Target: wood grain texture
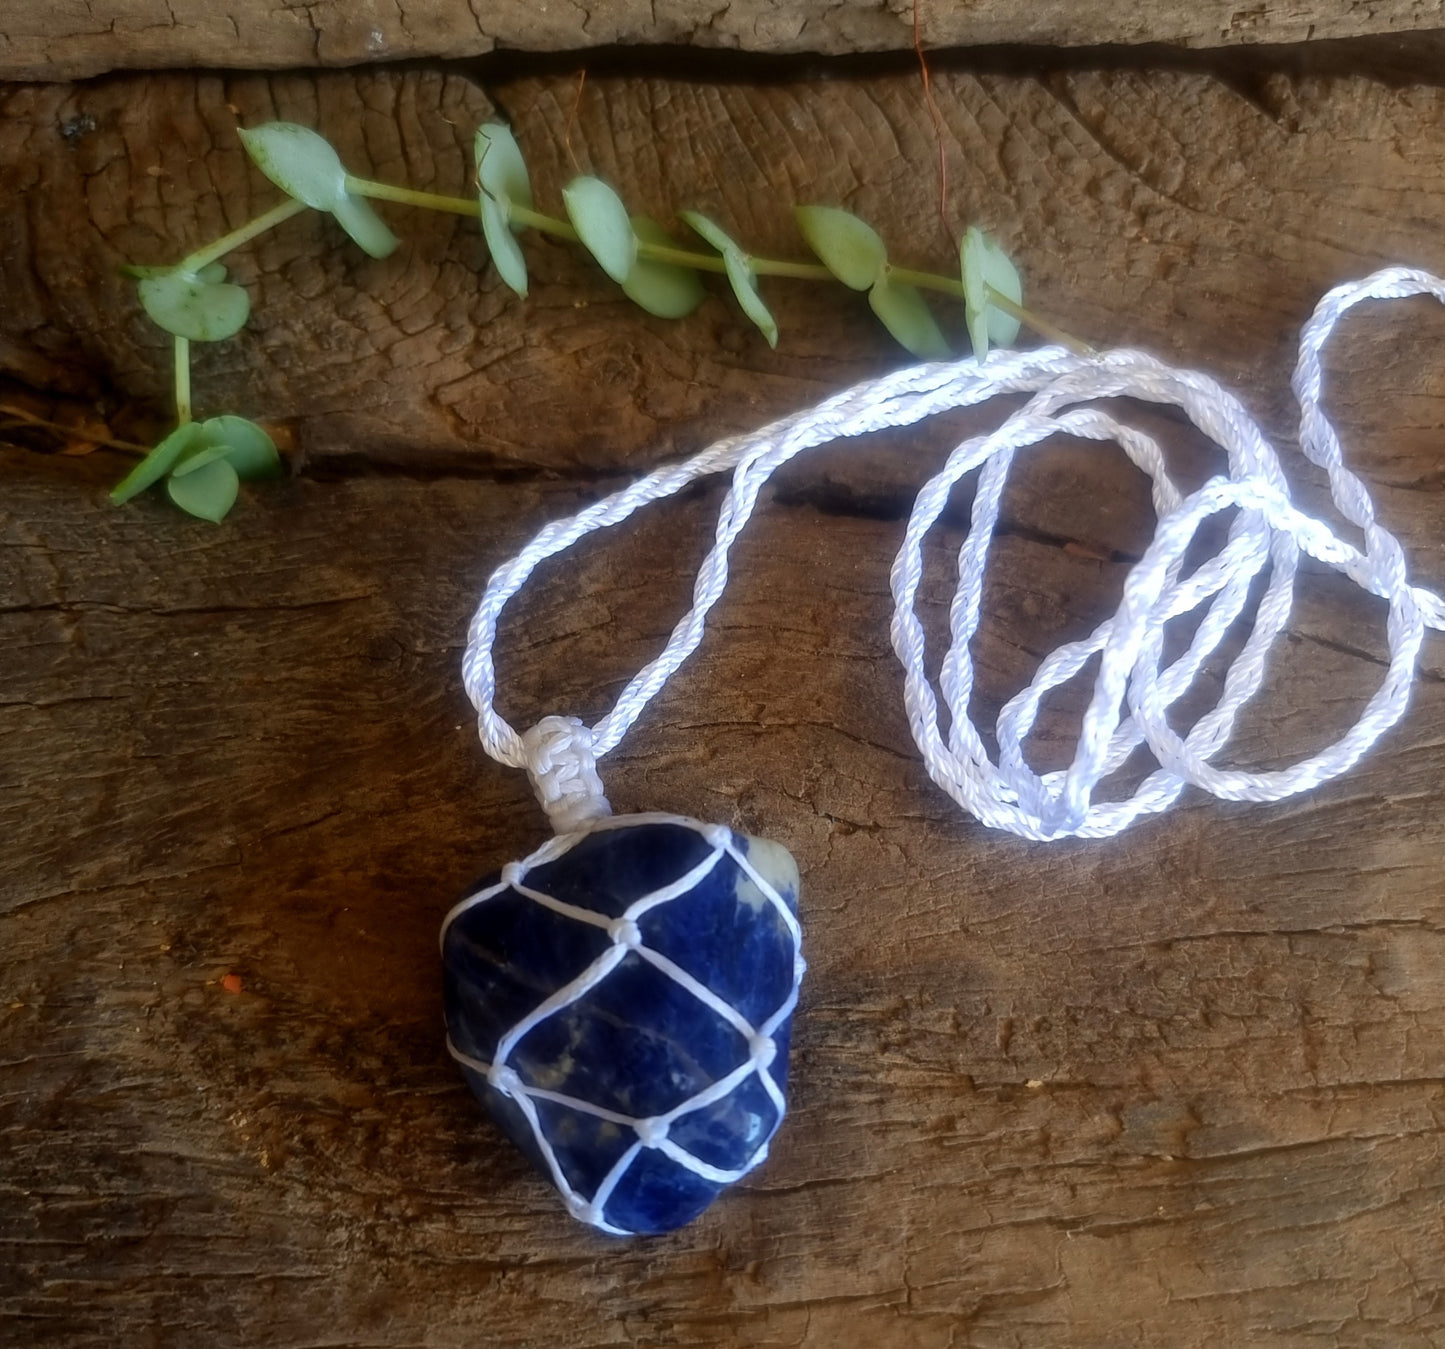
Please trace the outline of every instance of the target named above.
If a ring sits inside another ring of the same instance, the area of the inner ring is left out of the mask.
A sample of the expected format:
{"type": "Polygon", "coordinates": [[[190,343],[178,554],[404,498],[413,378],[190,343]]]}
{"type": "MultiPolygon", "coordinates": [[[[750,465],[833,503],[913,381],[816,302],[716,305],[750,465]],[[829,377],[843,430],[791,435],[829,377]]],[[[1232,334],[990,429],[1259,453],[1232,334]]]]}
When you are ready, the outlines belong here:
{"type": "MultiPolygon", "coordinates": [[[[682,809],[782,839],[801,861],[810,971],[796,1037],[792,1112],[766,1166],[696,1225],[664,1240],[612,1242],[577,1228],[478,1112],[440,1045],[436,923],[469,879],[539,841],[542,821],[521,780],[481,757],[456,671],[466,616],[488,571],[544,521],[593,499],[639,467],[806,402],[896,359],[847,295],[773,286],[785,339],[774,357],[719,298],[676,326],[634,315],[567,250],[527,244],[538,282],[524,307],[500,293],[466,224],[396,215],[408,247],[387,263],[360,262],[316,220],[297,220],[235,262],[257,301],[245,338],[203,354],[201,405],[279,416],[303,448],[296,476],[250,496],[220,530],[147,499],[117,512],[104,501],[118,461],[7,451],[0,463],[3,797],[0,1305],[9,1343],[79,1345],[1013,1346],[1434,1345],[1445,1339],[1445,645],[1429,642],[1409,717],[1354,774],[1305,799],[1263,809],[1200,800],[1107,844],[1028,845],[962,819],[918,766],[887,641],[888,568],[910,497],[962,424],[830,448],[788,471],[749,532],[704,646],[604,769],[617,807],[682,809]]],[[[1320,290],[1390,259],[1444,268],[1445,94],[1360,80],[1266,81],[1249,93],[1200,75],[1094,72],[1037,80],[951,75],[940,89],[960,216],[985,218],[1024,260],[1038,304],[1098,342],[1137,341],[1226,377],[1283,433],[1294,332],[1320,290]]],[[[229,139],[235,116],[314,117],[359,167],[448,191],[461,187],[471,123],[496,105],[514,117],[545,196],[565,174],[566,80],[476,88],[455,75],[390,72],[262,79],[182,76],[6,91],[0,124],[0,329],[9,395],[160,420],[162,347],[109,273],[117,260],[158,261],[271,202],[229,139]]],[[[910,81],[745,88],[590,81],[572,143],[640,205],[702,204],[770,248],[789,249],[788,202],[845,201],[936,266],[927,118],[910,81]]],[[[503,629],[504,712],[520,723],[555,709],[592,717],[661,643],[685,600],[718,494],[706,489],[547,569],[503,629]]],[[[983,716],[1017,690],[1044,651],[1102,617],[1149,534],[1148,494],[1113,456],[1058,442],[1027,464],[1010,496],[978,651],[983,716]]],[[[1418,301],[1354,319],[1335,360],[1331,408],[1422,582],[1444,586],[1445,313],[1418,301]]],[[[1382,606],[1311,571],[1267,686],[1233,749],[1238,763],[1274,764],[1304,754],[1347,725],[1381,676],[1382,606]]],[[[921,608],[934,641],[944,632],[964,498],[934,540],[921,608]]],[[[1072,688],[1051,703],[1033,753],[1056,764],[1083,706],[1072,688]]],[[[1214,462],[1175,422],[1142,413],[1196,482],[1214,462]]],[[[1320,508],[1319,480],[1289,461],[1303,503],[1320,508]]]]}
{"type": "MultiPolygon", "coordinates": [[[[981,222],[1024,262],[1033,304],[1097,343],[1137,344],[1214,370],[1286,426],[1289,399],[1273,369],[1323,289],[1393,260],[1445,269],[1445,244],[1432,222],[1445,218],[1445,88],[1273,77],[1240,88],[1207,75],[1101,70],[1027,79],[947,73],[938,77],[955,220],[981,222]]],[[[528,237],[532,294],[519,302],[491,272],[474,222],[383,206],[406,244],[384,263],[363,259],[324,217],[302,216],[227,261],[253,294],[253,319],[238,340],[195,351],[198,406],[279,420],[312,465],[483,466],[502,471],[593,471],[666,459],[724,430],[749,428],[897,360],[860,299],[835,288],[779,281],[764,284],[784,337],[771,354],[723,291],[678,325],[642,316],[576,249],[528,237]],[[585,388],[585,415],[556,391],[585,388]]],[[[497,110],[515,122],[542,201],[560,212],[560,187],[575,171],[564,147],[575,82],[536,78],[484,91],[455,74],[376,72],[266,77],[165,76],[73,86],[13,86],[0,95],[0,375],[163,417],[170,379],[167,339],[144,316],[118,264],[165,262],[273,205],[280,194],[248,165],[233,129],[278,116],[317,125],[358,171],[436,191],[467,193],[472,128],[497,110]]],[[[634,207],[666,219],[683,205],[706,209],[761,252],[805,257],[790,208],[807,200],[846,205],[878,224],[900,260],[953,272],[957,262],[937,223],[932,131],[914,76],[878,80],[756,87],[649,80],[589,81],[570,136],[579,163],[618,184],[634,207]]],[[[1430,379],[1407,362],[1396,374],[1373,370],[1352,413],[1381,428],[1392,411],[1371,380],[1430,379]]],[[[1398,366],[1401,349],[1367,344],[1364,358],[1398,366]]],[[[962,314],[939,311],[960,341],[962,314]]]]}
{"type": "MultiPolygon", "coordinates": [[[[611,0],[541,4],[525,0],[318,0],[302,5],[269,0],[91,0],[82,5],[40,0],[10,0],[0,18],[0,79],[49,80],[81,78],[118,69],[198,67],[272,69],[338,66],[429,57],[456,59],[510,49],[551,52],[634,44],[660,44],[766,53],[850,53],[910,49],[914,41],[912,0],[745,0],[719,5],[709,0],[611,0]]],[[[922,38],[930,48],[1017,44],[1083,45],[1161,43],[1206,47],[1348,38],[1445,28],[1442,0],[1376,0],[1339,4],[1324,0],[1203,0],[1156,0],[1146,6],[1119,5],[1108,0],[1042,0],[1024,7],[1004,0],[978,0],[966,5],[923,3],[918,7],[922,38]]]]}

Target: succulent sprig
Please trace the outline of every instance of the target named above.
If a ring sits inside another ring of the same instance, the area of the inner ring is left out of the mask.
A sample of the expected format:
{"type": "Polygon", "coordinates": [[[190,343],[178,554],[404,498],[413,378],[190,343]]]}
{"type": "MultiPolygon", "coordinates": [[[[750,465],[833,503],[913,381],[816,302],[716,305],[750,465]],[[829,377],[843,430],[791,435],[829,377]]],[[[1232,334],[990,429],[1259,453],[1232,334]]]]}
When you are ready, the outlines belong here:
{"type": "Polygon", "coordinates": [[[780,331],[758,285],[762,278],[833,281],[867,294],[871,310],[897,342],[915,357],[934,361],[951,355],[950,344],[924,296],[925,290],[961,300],[974,358],[1014,343],[1023,323],[1055,341],[1088,349],[1023,308],[1020,274],[998,244],[973,226],[964,235],[957,278],[895,265],[881,236],[861,218],[834,205],[797,206],[794,220],[818,262],[766,258],[750,252],[715,221],[695,210],[678,210],[678,218],[706,247],[688,246],[651,217],[631,213],[615,187],[598,177],[579,173],[561,191],[564,218],[537,209],[524,156],[510,128],[494,121],[479,128],[474,139],[476,196],[455,197],[372,181],[349,173],[332,145],[309,127],[274,121],[239,133],[244,147],[261,172],[286,194],[285,201],[169,267],[128,267],[147,315],[173,337],[177,426],[147,453],[110,494],[118,505],[163,480],[173,503],[196,517],[220,522],[237,499],[240,481],[279,474],[281,462],[272,438],[256,423],[234,415],[192,420],[190,344],[224,340],[240,331],[250,316],[250,295],[228,279],[221,257],[307,208],[329,213],[357,246],[374,258],[388,257],[401,242],[370,205],[380,200],[477,218],[500,279],[521,298],[528,293],[528,267],[521,240],[527,230],[580,244],[630,300],[654,316],[675,320],[692,312],[706,297],[702,274],[724,275],[741,310],[773,348],[780,331]]]}

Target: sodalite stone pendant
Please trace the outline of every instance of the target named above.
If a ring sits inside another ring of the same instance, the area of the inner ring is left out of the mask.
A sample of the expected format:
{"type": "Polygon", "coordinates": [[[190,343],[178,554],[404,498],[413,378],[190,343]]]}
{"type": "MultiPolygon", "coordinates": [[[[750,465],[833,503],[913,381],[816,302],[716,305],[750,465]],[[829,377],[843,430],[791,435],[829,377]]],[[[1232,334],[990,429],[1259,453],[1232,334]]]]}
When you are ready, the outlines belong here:
{"type": "Polygon", "coordinates": [[[583,832],[559,835],[521,863],[510,863],[450,911],[442,929],[448,1047],[495,1121],[562,1194],[573,1216],[615,1234],[662,1233],[691,1221],[728,1185],[760,1163],[783,1116],[791,1018],[804,968],[797,917],[798,871],[790,854],[777,844],[677,815],[651,814],[601,819],[583,832]]]}

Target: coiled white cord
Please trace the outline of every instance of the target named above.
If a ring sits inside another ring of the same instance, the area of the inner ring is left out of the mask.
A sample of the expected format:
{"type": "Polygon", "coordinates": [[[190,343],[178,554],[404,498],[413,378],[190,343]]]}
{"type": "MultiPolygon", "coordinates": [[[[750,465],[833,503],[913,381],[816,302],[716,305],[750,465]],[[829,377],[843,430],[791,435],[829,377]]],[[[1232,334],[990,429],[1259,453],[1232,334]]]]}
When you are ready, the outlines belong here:
{"type": "Polygon", "coordinates": [[[1445,281],[1421,270],[1394,267],[1328,292],[1303,330],[1293,386],[1301,411],[1300,448],[1327,473],[1340,515],[1363,532],[1363,551],[1293,506],[1277,455],[1239,400],[1211,379],[1127,349],[1083,357],[1060,347],[908,368],[868,382],[747,436],[725,439],[684,463],[666,466],[567,519],[553,522],[492,575],[470,626],[462,672],[488,754],[526,771],[559,833],[609,812],[595,763],[612,749],[701,640],[706,616],[727,585],[729,552],[773,472],[802,451],[838,438],[914,424],[931,415],[1020,391],[1033,397],[993,432],[964,441],[918,493],[892,573],[893,645],[905,672],[905,707],[928,772],[938,785],[985,824],[1035,839],[1112,836],[1142,815],[1163,811],[1191,784],[1226,799],[1266,802],[1305,791],[1348,770],[1404,714],[1425,627],[1445,630],[1445,601],[1409,582],[1400,543],[1378,523],[1365,484],[1344,465],[1339,440],[1322,407],[1321,352],[1340,317],[1360,300],[1428,294],[1445,304],[1445,281]],[[658,656],[634,676],[610,712],[591,728],[572,718],[548,717],[522,736],[497,713],[493,649],[500,612],[541,561],[704,476],[730,470],[734,480],[721,505],[714,544],[699,569],[691,606],[658,656]],[[979,623],[985,569],[1009,469],[1017,452],[1056,434],[1115,442],[1151,477],[1158,522],[1154,540],[1127,577],[1118,611],[1085,639],[1061,646],[1044,660],[1029,686],[1007,703],[997,720],[998,762],[992,761],[968,710],[974,675],[969,645],[979,623]],[[1210,762],[1228,742],[1239,712],[1261,687],[1268,653],[1288,619],[1301,551],[1338,570],[1388,603],[1388,673],[1356,723],[1336,742],[1287,769],[1256,773],[1216,768],[1210,762]],[[913,606],[922,571],[922,544],[959,479],[977,469],[979,478],[951,611],[951,640],[938,681],[949,726],[940,730],[938,697],[924,673],[924,635],[913,606]],[[1119,396],[1178,406],[1228,457],[1228,472],[1185,497],[1170,479],[1156,442],[1085,402],[1119,396]],[[1077,674],[1097,654],[1100,663],[1073,761],[1066,770],[1039,775],[1026,765],[1023,747],[1047,692],[1077,674]],[[1252,581],[1269,569],[1249,636],[1229,666],[1218,702],[1181,737],[1166,717],[1246,607],[1252,581]],[[1094,802],[1093,791],[1143,743],[1160,765],[1126,799],[1094,802]],[[1234,509],[1224,545],[1211,559],[1185,573],[1183,558],[1206,519],[1234,509]],[[1189,649],[1166,666],[1162,657],[1165,622],[1201,610],[1189,649]]]}

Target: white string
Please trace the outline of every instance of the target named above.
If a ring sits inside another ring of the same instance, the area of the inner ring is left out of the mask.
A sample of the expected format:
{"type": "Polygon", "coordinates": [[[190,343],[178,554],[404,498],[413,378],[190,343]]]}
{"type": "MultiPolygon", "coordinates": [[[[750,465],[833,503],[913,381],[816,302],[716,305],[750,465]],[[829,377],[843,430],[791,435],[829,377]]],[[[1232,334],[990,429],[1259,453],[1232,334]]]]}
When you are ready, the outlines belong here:
{"type": "Polygon", "coordinates": [[[1346,771],[1400,718],[1407,702],[1425,626],[1445,630],[1445,601],[1409,582],[1399,542],[1377,522],[1366,486],[1343,464],[1341,444],[1322,408],[1321,352],[1340,317],[1361,300],[1428,294],[1445,303],[1445,281],[1421,270],[1394,267],[1328,292],[1303,330],[1293,388],[1300,407],[1300,449],[1327,472],[1334,503],[1364,537],[1359,549],[1293,506],[1277,454],[1239,400],[1211,379],[1128,349],[1081,357],[1060,347],[908,368],[869,382],[756,432],[722,441],[684,463],[666,466],[571,517],[552,523],[493,574],[471,623],[462,672],[488,754],[525,770],[559,830],[608,811],[594,763],[612,749],[701,639],[705,617],[727,585],[729,552],[771,474],[800,452],[835,439],[901,426],[1008,393],[1033,396],[993,432],[965,440],[918,493],[892,573],[894,647],[904,671],[906,711],[929,774],[952,798],[986,824],[1034,839],[1109,836],[1171,805],[1189,783],[1224,799],[1266,802],[1304,791],[1346,771]],[[633,678],[612,710],[593,727],[551,717],[522,737],[497,713],[493,648],[500,612],[540,562],[704,476],[728,470],[734,477],[719,512],[715,541],[699,570],[690,607],[659,654],[633,678]],[[969,645],[979,625],[985,570],[1009,469],[1016,454],[1056,434],[1117,443],[1151,479],[1158,522],[1153,542],[1128,575],[1118,610],[1086,638],[1057,648],[997,718],[995,763],[969,713],[974,669],[969,645]],[[1387,675],[1355,724],[1339,740],[1289,768],[1268,772],[1222,769],[1211,763],[1228,742],[1240,711],[1262,686],[1268,652],[1288,621],[1300,553],[1314,557],[1389,603],[1387,675]],[[922,544],[960,478],[977,470],[979,477],[950,616],[951,639],[936,692],[925,675],[924,634],[913,607],[923,568],[922,544]],[[1087,402],[1119,396],[1176,406],[1227,454],[1228,472],[1185,497],[1170,478],[1157,443],[1087,402]],[[1066,770],[1037,775],[1027,764],[1023,749],[1045,696],[1097,657],[1098,670],[1073,761],[1066,770]],[[1227,669],[1218,703],[1181,737],[1167,717],[1246,607],[1254,578],[1267,575],[1249,636],[1227,669]],[[1126,799],[1095,802],[1094,789],[1143,744],[1160,765],[1126,799]],[[1207,519],[1233,510],[1225,543],[1211,559],[1186,571],[1183,558],[1207,519]],[[1187,614],[1199,615],[1189,649],[1166,665],[1162,654],[1165,623],[1187,614]],[[949,720],[940,730],[939,692],[949,720]]]}
{"type": "Polygon", "coordinates": [[[754,867],[726,827],[668,814],[644,814],[609,820],[595,818],[580,831],[558,835],[522,862],[505,866],[498,882],[461,900],[444,918],[440,936],[443,952],[451,925],[462,913],[511,891],[568,919],[605,930],[612,941],[595,960],[501,1035],[489,1061],[469,1054],[447,1039],[450,1055],[519,1107],[554,1183],[574,1217],[615,1235],[630,1234],[605,1218],[606,1203],[644,1148],[657,1148],[681,1167],[713,1183],[726,1184],[741,1178],[767,1158],[770,1138],[784,1116],[787,1101],[770,1069],[778,1051],[774,1036],[795,1010],[805,966],[798,920],[774,886],[754,867]],[[507,1061],[524,1037],[541,1023],[576,1004],[603,982],[631,953],[644,960],[739,1033],[747,1048],[737,1064],[727,1073],[662,1114],[641,1119],[527,1082],[507,1061]],[[752,1025],[737,1008],[645,942],[636,919],[654,909],[691,895],[726,856],[757,889],[787,930],[792,950],[791,983],[781,1003],[757,1026],[752,1025]],[[529,872],[562,856],[591,832],[664,823],[694,830],[712,846],[705,858],[682,877],[635,900],[616,919],[569,904],[525,884],[529,872]],[[738,1169],[721,1169],[690,1152],[668,1136],[670,1127],[685,1116],[719,1101],[755,1074],[777,1112],[772,1126],[738,1169]],[[539,1099],[634,1130],[638,1138],[619,1157],[590,1197],[572,1185],[553,1147],[535,1104],[539,1099]]]}

